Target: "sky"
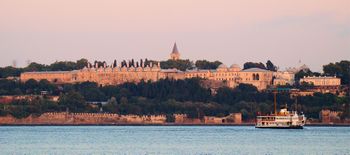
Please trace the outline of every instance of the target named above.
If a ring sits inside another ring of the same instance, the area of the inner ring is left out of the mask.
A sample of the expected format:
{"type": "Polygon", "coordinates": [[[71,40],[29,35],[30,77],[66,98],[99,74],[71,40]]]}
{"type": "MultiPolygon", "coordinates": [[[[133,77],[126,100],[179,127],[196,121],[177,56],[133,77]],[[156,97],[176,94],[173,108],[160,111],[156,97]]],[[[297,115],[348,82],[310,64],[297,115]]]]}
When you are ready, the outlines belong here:
{"type": "Polygon", "coordinates": [[[0,66],[8,66],[16,62],[17,66],[26,66],[29,61],[48,64],[61,60],[75,61],[81,58],[86,58],[91,61],[97,60],[106,61],[110,63],[115,59],[119,62],[124,59],[135,59],[146,58],[154,60],[168,60],[174,42],[177,43],[181,58],[193,60],[205,59],[210,61],[219,60],[228,66],[232,64],[238,64],[242,66],[244,62],[265,62],[269,59],[282,70],[288,67],[295,67],[302,64],[306,64],[314,71],[322,71],[322,65],[343,60],[350,60],[350,0],[193,0],[0,0],[0,66]]]}

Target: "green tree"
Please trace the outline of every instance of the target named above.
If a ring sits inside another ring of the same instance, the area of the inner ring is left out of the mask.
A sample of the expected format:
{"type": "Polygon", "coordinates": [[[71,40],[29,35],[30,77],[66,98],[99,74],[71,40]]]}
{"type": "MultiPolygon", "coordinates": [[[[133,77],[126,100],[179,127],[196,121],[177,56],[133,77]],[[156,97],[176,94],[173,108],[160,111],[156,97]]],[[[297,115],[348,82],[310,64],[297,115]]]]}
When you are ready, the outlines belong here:
{"type": "Polygon", "coordinates": [[[38,87],[39,86],[37,81],[33,79],[31,79],[27,80],[24,84],[24,88],[25,86],[26,93],[30,94],[37,93],[38,87]]]}
{"type": "Polygon", "coordinates": [[[84,99],[82,95],[77,92],[73,91],[71,91],[66,94],[62,94],[59,99],[59,105],[69,108],[70,111],[73,112],[82,112],[86,111],[87,108],[88,110],[88,106],[84,99]]]}
{"type": "Polygon", "coordinates": [[[29,105],[29,101],[27,100],[14,100],[10,105],[8,109],[9,109],[9,113],[13,116],[17,118],[23,118],[27,117],[31,114],[28,109],[29,105]]]}
{"type": "Polygon", "coordinates": [[[107,99],[104,93],[98,88],[89,88],[91,89],[87,89],[83,91],[80,91],[84,97],[87,101],[106,101],[107,99]]]}
{"type": "Polygon", "coordinates": [[[18,95],[22,94],[22,91],[21,91],[19,82],[17,81],[5,79],[0,79],[0,95],[18,95]]]}
{"type": "Polygon", "coordinates": [[[266,69],[272,71],[277,71],[277,68],[269,59],[266,63],[266,69]]]}
{"type": "Polygon", "coordinates": [[[16,68],[10,66],[2,68],[0,66],[0,78],[6,78],[11,76],[13,77],[17,77],[21,75],[19,74],[23,71],[22,70],[21,68],[16,68]]]}
{"type": "Polygon", "coordinates": [[[179,70],[184,71],[188,69],[192,69],[194,65],[193,62],[187,59],[185,60],[173,60],[161,61],[160,64],[162,69],[170,69],[175,68],[179,70]]]}
{"type": "Polygon", "coordinates": [[[78,69],[82,69],[87,66],[88,62],[89,63],[87,59],[83,58],[79,60],[77,60],[76,64],[75,69],[80,70],[78,69]]]}
{"type": "Polygon", "coordinates": [[[295,74],[295,80],[297,84],[301,78],[309,76],[314,76],[314,73],[309,69],[305,69],[307,70],[301,70],[295,74]]]}
{"type": "Polygon", "coordinates": [[[219,103],[224,104],[233,105],[235,102],[235,96],[232,89],[227,87],[223,87],[218,89],[216,94],[215,97],[215,101],[219,103]]]}
{"type": "Polygon", "coordinates": [[[122,104],[128,104],[128,99],[125,97],[121,97],[120,102],[122,104]]]}
{"type": "Polygon", "coordinates": [[[300,82],[302,83],[298,83],[296,84],[296,88],[297,88],[303,91],[314,88],[314,85],[312,83],[304,82],[300,82]]]}
{"type": "Polygon", "coordinates": [[[118,111],[118,103],[115,97],[112,97],[104,107],[104,110],[108,112],[115,113],[119,112],[118,111]]]}
{"type": "Polygon", "coordinates": [[[47,91],[51,93],[54,91],[55,87],[55,85],[51,84],[48,80],[44,79],[40,80],[38,84],[38,89],[39,87],[40,91],[47,91]]]}
{"type": "Polygon", "coordinates": [[[247,62],[245,63],[244,64],[244,68],[243,69],[255,68],[266,69],[265,65],[264,64],[260,62],[260,63],[251,62],[247,62]]]}
{"type": "Polygon", "coordinates": [[[58,61],[54,63],[49,66],[50,70],[53,71],[70,71],[76,69],[76,64],[75,62],[67,61],[58,61]]]}
{"type": "Polygon", "coordinates": [[[257,93],[258,91],[258,90],[255,86],[251,84],[246,84],[242,83],[238,85],[239,86],[234,89],[236,91],[247,93],[257,93]]]}
{"type": "Polygon", "coordinates": [[[270,104],[263,102],[261,103],[259,103],[259,108],[261,113],[263,114],[267,114],[271,112],[272,112],[272,103],[268,103],[270,104]]]}
{"type": "Polygon", "coordinates": [[[222,62],[218,61],[211,62],[206,60],[198,60],[195,62],[195,66],[199,69],[217,69],[218,66],[222,64],[222,62]]]}
{"type": "Polygon", "coordinates": [[[30,71],[32,72],[37,71],[47,71],[49,70],[47,65],[37,63],[33,62],[31,63],[25,68],[24,67],[24,71],[30,71]]]}
{"type": "Polygon", "coordinates": [[[349,84],[350,74],[350,61],[343,60],[343,61],[338,62],[334,63],[330,63],[326,65],[323,66],[323,70],[325,75],[330,76],[336,76],[341,78],[341,83],[345,85],[348,84],[349,84]]]}

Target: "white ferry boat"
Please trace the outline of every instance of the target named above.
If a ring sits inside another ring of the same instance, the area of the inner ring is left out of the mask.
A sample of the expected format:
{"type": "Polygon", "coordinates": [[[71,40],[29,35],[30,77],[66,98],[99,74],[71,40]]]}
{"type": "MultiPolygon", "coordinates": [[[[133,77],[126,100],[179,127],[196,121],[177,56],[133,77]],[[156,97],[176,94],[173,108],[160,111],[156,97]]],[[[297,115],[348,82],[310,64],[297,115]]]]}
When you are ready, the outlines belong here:
{"type": "Polygon", "coordinates": [[[257,116],[256,121],[256,128],[283,128],[298,129],[302,129],[305,124],[306,120],[306,118],[303,114],[299,114],[295,111],[287,111],[287,109],[286,108],[282,108],[279,113],[271,115],[257,116]]]}
{"type": "Polygon", "coordinates": [[[305,124],[307,118],[303,115],[305,114],[300,114],[299,115],[297,111],[288,111],[287,108],[282,108],[279,113],[276,111],[276,107],[277,101],[276,103],[277,88],[275,88],[273,92],[274,96],[274,114],[268,115],[263,115],[257,116],[256,120],[256,124],[255,127],[258,128],[279,128],[284,129],[282,128],[297,129],[302,129],[305,124]]]}

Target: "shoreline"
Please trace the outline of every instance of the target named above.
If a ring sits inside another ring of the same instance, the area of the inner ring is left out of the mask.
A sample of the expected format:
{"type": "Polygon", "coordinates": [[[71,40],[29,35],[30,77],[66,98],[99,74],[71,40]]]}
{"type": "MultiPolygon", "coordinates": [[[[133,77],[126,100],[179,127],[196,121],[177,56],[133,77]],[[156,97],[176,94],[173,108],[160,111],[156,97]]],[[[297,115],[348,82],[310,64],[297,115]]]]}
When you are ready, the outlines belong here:
{"type": "MultiPolygon", "coordinates": [[[[180,124],[176,123],[154,124],[142,124],[122,123],[117,123],[115,124],[0,124],[0,127],[5,126],[255,126],[255,124],[253,123],[232,124],[180,124]]],[[[316,123],[312,124],[306,124],[305,127],[350,127],[350,124],[329,124],[316,123]]]]}

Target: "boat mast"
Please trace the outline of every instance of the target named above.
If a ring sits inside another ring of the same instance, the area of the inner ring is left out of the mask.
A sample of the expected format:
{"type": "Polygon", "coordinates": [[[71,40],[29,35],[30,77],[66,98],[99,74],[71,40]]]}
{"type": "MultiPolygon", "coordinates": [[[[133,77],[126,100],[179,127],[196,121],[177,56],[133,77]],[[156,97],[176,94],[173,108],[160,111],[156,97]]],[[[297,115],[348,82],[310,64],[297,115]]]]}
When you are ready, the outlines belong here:
{"type": "Polygon", "coordinates": [[[277,105],[277,88],[275,88],[274,92],[273,90],[274,98],[274,114],[276,117],[277,113],[276,109],[277,105]]]}
{"type": "Polygon", "coordinates": [[[298,109],[298,96],[296,94],[295,99],[295,110],[297,113],[298,109]]]}

